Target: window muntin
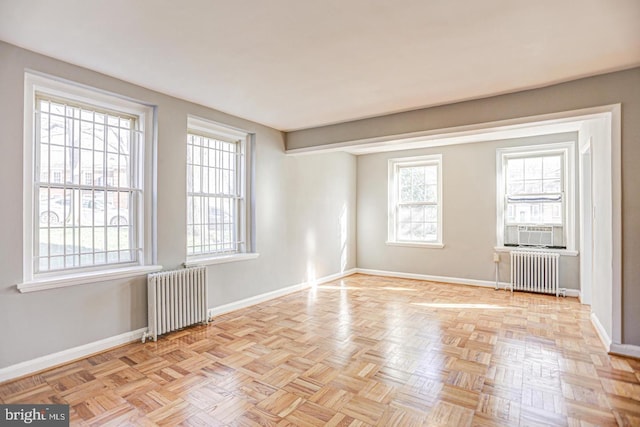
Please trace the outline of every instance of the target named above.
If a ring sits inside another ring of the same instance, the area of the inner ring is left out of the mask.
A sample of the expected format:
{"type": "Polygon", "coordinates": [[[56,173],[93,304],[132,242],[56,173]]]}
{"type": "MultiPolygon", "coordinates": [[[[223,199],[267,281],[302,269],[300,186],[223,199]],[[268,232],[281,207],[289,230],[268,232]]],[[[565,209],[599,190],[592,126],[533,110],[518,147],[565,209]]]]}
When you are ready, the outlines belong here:
{"type": "Polygon", "coordinates": [[[224,138],[196,130],[188,131],[187,149],[187,257],[216,256],[246,252],[245,235],[245,185],[244,181],[245,159],[245,142],[243,138],[224,138]]]}
{"type": "Polygon", "coordinates": [[[392,159],[389,164],[390,174],[390,198],[389,241],[395,243],[413,243],[418,244],[441,243],[442,225],[441,184],[441,156],[424,156],[419,158],[403,159],[392,159]]]}
{"type": "Polygon", "coordinates": [[[35,97],[34,156],[34,220],[33,273],[38,274],[110,265],[139,264],[141,248],[138,230],[138,218],[142,197],[142,187],[137,163],[141,137],[139,117],[128,113],[109,110],[36,91],[35,97]]]}

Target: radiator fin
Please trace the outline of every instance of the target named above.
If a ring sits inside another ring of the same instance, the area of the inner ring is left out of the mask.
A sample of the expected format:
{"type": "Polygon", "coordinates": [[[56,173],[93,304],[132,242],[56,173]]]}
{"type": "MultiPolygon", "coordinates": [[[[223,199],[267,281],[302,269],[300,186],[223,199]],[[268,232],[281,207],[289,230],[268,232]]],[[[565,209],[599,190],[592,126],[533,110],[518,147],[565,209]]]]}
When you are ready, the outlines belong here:
{"type": "Polygon", "coordinates": [[[149,329],[143,338],[143,343],[147,335],[155,341],[159,335],[180,329],[198,323],[208,323],[207,294],[207,274],[206,267],[193,267],[182,269],[149,274],[147,278],[148,294],[148,313],[149,329]]]}

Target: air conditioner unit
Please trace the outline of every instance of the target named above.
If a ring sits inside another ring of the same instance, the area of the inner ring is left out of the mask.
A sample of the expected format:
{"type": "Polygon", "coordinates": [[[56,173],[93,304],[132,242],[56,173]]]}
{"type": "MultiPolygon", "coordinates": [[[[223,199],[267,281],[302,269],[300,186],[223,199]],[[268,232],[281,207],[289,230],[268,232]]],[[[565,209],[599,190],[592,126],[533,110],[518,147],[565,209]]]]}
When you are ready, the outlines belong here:
{"type": "Polygon", "coordinates": [[[518,245],[533,246],[552,246],[554,241],[553,236],[553,226],[518,226],[518,245]]]}

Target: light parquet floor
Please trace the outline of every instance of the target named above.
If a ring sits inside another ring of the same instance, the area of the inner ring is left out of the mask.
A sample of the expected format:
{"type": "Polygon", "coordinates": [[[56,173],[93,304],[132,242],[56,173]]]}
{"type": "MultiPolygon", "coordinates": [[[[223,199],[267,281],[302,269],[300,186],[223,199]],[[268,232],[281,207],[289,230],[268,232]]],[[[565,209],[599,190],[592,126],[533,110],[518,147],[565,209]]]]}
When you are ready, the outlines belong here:
{"type": "Polygon", "coordinates": [[[69,403],[72,425],[305,426],[383,426],[444,425],[449,426],[640,425],[640,361],[607,355],[590,323],[588,308],[580,305],[576,299],[499,291],[491,289],[358,274],[215,318],[208,326],[198,326],[164,336],[156,342],[131,344],[0,386],[0,403],[69,403]]]}

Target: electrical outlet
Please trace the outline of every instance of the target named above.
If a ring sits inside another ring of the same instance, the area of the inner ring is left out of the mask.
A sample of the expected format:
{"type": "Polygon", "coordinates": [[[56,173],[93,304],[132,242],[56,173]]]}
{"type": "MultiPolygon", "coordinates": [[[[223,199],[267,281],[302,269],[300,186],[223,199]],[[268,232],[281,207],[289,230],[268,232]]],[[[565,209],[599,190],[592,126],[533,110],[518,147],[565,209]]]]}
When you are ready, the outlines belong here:
{"type": "Polygon", "coordinates": [[[493,262],[495,263],[499,263],[500,261],[500,257],[499,253],[495,252],[493,254],[493,262]]]}

